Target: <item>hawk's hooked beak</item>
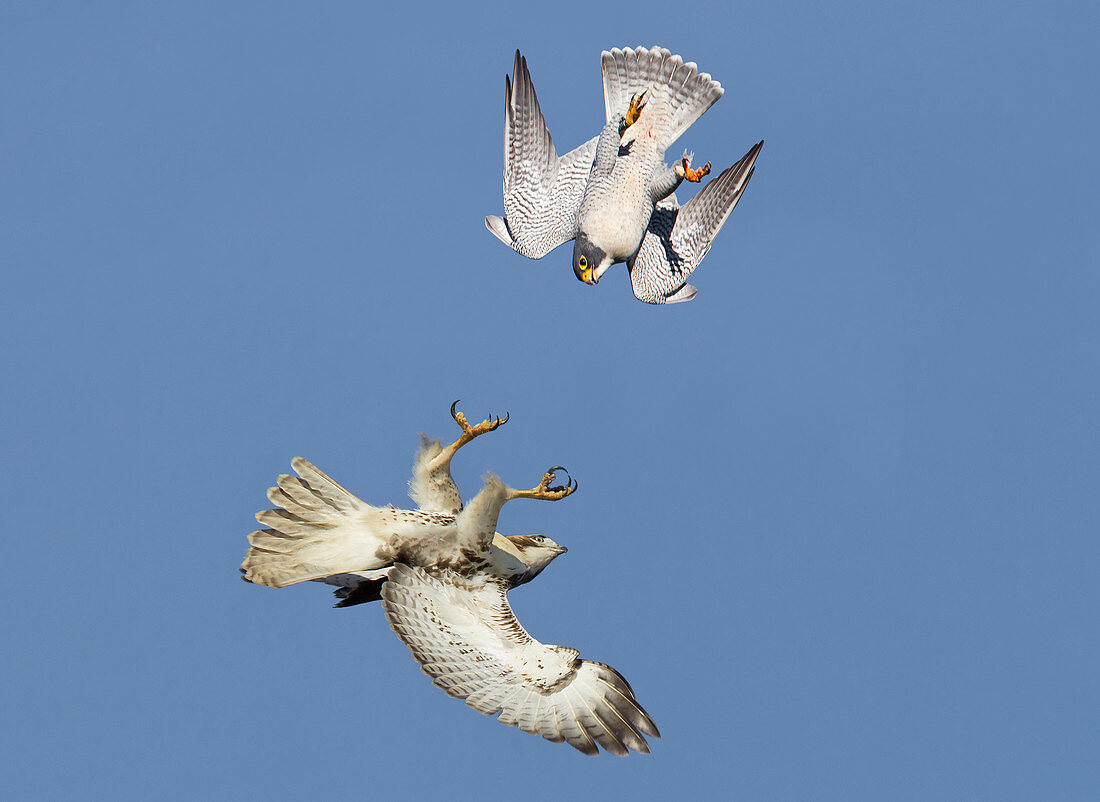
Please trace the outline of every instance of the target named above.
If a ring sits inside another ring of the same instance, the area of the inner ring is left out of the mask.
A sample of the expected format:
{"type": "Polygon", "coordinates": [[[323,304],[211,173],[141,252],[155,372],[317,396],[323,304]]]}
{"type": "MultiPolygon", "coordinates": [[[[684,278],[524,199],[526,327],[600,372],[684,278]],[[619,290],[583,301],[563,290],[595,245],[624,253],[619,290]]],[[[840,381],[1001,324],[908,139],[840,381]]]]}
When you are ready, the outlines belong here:
{"type": "Polygon", "coordinates": [[[596,277],[594,269],[590,268],[582,271],[580,277],[583,282],[590,285],[594,285],[598,284],[598,278],[596,277]]]}

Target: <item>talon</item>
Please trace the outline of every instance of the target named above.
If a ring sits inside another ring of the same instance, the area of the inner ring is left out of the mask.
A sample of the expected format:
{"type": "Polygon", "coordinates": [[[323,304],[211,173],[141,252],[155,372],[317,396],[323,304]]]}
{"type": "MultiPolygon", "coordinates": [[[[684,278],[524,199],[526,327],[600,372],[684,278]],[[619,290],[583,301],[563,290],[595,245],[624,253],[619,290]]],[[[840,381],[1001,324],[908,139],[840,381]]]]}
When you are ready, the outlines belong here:
{"type": "Polygon", "coordinates": [[[575,484],[567,469],[562,466],[555,466],[547,471],[544,475],[543,479],[539,486],[544,492],[555,495],[559,498],[563,498],[573,493],[576,489],[575,484]],[[566,473],[567,481],[565,485],[550,486],[555,479],[558,471],[566,473]]]}
{"type": "Polygon", "coordinates": [[[546,471],[538,485],[530,490],[510,492],[510,498],[527,498],[541,500],[555,501],[567,497],[577,490],[578,485],[563,466],[556,466],[546,471]],[[558,471],[565,472],[567,476],[567,483],[563,485],[550,486],[555,479],[558,471]]]}
{"type": "Polygon", "coordinates": [[[451,415],[463,432],[456,444],[456,448],[480,435],[496,429],[508,420],[508,414],[502,419],[498,416],[490,416],[477,425],[471,425],[465,415],[456,409],[458,401],[451,405],[451,415]]]}
{"type": "Polygon", "coordinates": [[[691,156],[686,156],[682,158],[682,164],[684,172],[684,178],[690,182],[699,182],[702,178],[710,173],[711,168],[711,164],[708,160],[702,168],[694,169],[690,167],[691,156]]]}
{"type": "Polygon", "coordinates": [[[648,90],[644,90],[640,95],[632,95],[627,113],[625,117],[625,123],[626,127],[633,125],[638,119],[645,106],[644,98],[648,90]]]}

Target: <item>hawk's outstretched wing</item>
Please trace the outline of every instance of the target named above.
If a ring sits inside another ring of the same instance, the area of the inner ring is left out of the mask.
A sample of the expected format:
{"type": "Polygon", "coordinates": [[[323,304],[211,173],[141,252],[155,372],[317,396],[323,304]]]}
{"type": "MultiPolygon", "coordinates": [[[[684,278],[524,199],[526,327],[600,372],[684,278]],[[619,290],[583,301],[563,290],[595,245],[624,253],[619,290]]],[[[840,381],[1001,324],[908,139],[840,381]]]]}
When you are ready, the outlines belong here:
{"type": "Polygon", "coordinates": [[[565,741],[590,756],[598,752],[597,744],[615,755],[651,751],[643,735],[659,737],[658,729],[636,700],[628,683],[611,666],[580,659],[576,649],[545,645],[531,638],[519,623],[508,604],[505,590],[496,584],[472,585],[468,579],[450,573],[437,578],[418,568],[397,563],[380,591],[388,622],[436,685],[480,712],[498,716],[499,721],[555,742],[565,741]]]}
{"type": "Polygon", "coordinates": [[[653,304],[671,303],[689,300],[695,296],[697,289],[685,282],[709,250],[716,236],[734,209],[752,175],[755,161],[762,147],[761,141],[737,163],[706,184],[698,194],[682,207],[678,207],[675,197],[671,196],[657,205],[638,251],[628,263],[633,291],[638,300],[653,304]]]}
{"type": "Polygon", "coordinates": [[[486,225],[495,236],[521,254],[536,259],[575,237],[577,211],[580,205],[595,151],[596,137],[559,158],[542,114],[525,60],[517,49],[513,71],[514,81],[506,80],[505,136],[504,147],[504,200],[505,218],[493,215],[486,217],[486,225]]]}

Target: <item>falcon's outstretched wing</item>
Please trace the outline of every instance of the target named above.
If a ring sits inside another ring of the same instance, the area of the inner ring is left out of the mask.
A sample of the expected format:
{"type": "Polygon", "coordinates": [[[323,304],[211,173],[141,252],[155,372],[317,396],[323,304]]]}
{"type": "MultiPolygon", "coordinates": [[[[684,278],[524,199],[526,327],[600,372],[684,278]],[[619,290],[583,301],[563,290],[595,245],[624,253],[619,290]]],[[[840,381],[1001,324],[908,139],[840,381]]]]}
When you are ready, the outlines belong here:
{"type": "Polygon", "coordinates": [[[737,163],[712,180],[684,206],[679,208],[674,195],[657,204],[639,250],[628,263],[633,291],[637,299],[652,304],[672,303],[690,300],[696,295],[696,288],[685,282],[707,253],[719,231],[733,211],[753,173],[754,163],[764,143],[760,141],[737,163]]]}
{"type": "Polygon", "coordinates": [[[495,236],[521,254],[537,260],[576,236],[576,218],[595,151],[596,137],[559,158],[544,120],[524,57],[516,50],[512,82],[506,79],[504,162],[504,202],[505,218],[493,215],[486,217],[486,225],[495,236]]]}
{"type": "Polygon", "coordinates": [[[416,567],[396,564],[381,590],[384,611],[391,626],[436,685],[480,712],[498,716],[499,721],[555,742],[565,741],[590,756],[599,752],[596,743],[615,755],[651,751],[643,735],[659,737],[658,729],[636,700],[628,682],[610,666],[581,659],[576,649],[545,645],[531,638],[519,623],[508,604],[505,590],[496,584],[472,585],[469,579],[449,572],[437,578],[416,567]]]}

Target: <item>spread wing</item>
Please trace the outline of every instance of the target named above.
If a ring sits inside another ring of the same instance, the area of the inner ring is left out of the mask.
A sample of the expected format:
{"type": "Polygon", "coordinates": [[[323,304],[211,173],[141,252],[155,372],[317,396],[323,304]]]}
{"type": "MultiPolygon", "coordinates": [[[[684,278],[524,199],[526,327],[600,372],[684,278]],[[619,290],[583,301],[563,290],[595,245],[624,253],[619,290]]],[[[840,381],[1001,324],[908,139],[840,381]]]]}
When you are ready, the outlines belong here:
{"type": "Polygon", "coordinates": [[[504,199],[505,219],[494,215],[486,217],[486,225],[495,236],[518,252],[531,258],[540,258],[576,236],[576,218],[595,151],[596,137],[559,158],[542,114],[525,60],[517,49],[513,71],[514,81],[506,80],[504,163],[504,199]]]}
{"type": "Polygon", "coordinates": [[[673,195],[657,204],[639,250],[628,263],[633,291],[638,300],[653,304],[671,303],[689,300],[695,296],[697,289],[685,282],[707,253],[719,231],[732,212],[752,176],[755,161],[762,147],[761,141],[737,163],[706,184],[698,194],[681,208],[673,195]]]}
{"type": "Polygon", "coordinates": [[[616,670],[603,664],[580,659],[576,649],[545,645],[530,637],[514,616],[503,588],[494,584],[473,585],[466,579],[450,573],[436,578],[417,568],[397,563],[381,590],[383,607],[390,625],[438,687],[482,713],[498,716],[499,721],[555,742],[566,742],[588,755],[598,754],[597,744],[615,755],[651,751],[643,735],[659,737],[658,729],[636,700],[628,683],[616,670]]]}

